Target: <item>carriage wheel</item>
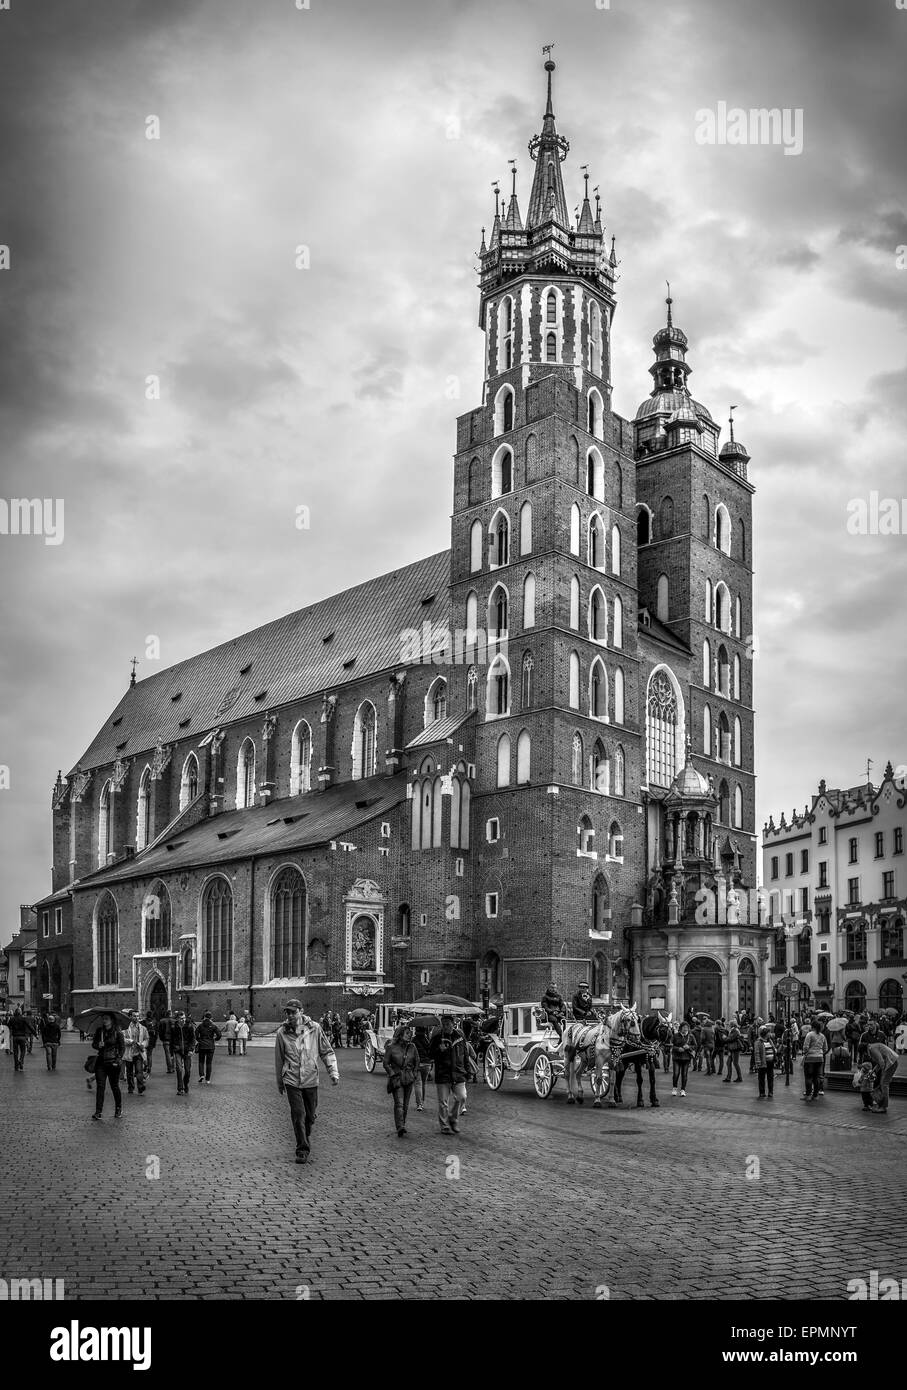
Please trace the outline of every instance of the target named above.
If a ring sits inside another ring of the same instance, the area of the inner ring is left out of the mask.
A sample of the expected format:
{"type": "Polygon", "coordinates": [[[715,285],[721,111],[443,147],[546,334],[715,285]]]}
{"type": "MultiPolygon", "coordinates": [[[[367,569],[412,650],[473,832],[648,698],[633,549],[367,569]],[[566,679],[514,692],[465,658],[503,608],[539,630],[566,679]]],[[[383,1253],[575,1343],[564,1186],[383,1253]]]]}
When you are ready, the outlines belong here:
{"type": "Polygon", "coordinates": [[[542,1099],[547,1097],[553,1087],[553,1074],[550,1059],[545,1053],[540,1053],[535,1062],[533,1070],[533,1080],[536,1093],[542,1099]]]}
{"type": "Polygon", "coordinates": [[[369,1073],[374,1072],[376,1066],[377,1058],[376,1050],[371,1041],[367,1039],[365,1045],[365,1052],[364,1059],[366,1068],[369,1073]]]}
{"type": "Polygon", "coordinates": [[[501,1053],[496,1045],[492,1044],[486,1050],[484,1060],[484,1077],[487,1084],[493,1091],[499,1089],[503,1081],[504,1071],[503,1061],[501,1053]]]}

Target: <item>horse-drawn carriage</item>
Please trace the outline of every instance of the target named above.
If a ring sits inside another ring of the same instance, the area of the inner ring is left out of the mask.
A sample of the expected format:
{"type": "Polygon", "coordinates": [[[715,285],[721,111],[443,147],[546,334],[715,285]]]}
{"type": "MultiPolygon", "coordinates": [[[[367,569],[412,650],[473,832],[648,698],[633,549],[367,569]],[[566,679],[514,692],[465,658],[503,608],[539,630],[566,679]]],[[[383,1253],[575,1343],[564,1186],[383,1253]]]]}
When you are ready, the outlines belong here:
{"type": "Polygon", "coordinates": [[[545,1099],[551,1092],[559,1079],[565,1075],[565,1062],[561,1040],[546,1012],[538,1003],[516,1003],[502,1006],[499,1013],[497,1031],[483,1034],[484,1055],[483,1070],[485,1081],[492,1090],[499,1090],[506,1075],[516,1079],[525,1074],[531,1074],[536,1095],[545,1099]]]}
{"type": "Polygon", "coordinates": [[[506,1075],[514,1079],[531,1074],[536,1095],[545,1099],[562,1076],[568,1085],[568,1103],[583,1103],[582,1075],[587,1074],[591,1083],[594,1106],[621,1104],[621,1082],[628,1067],[635,1071],[638,1095],[637,1106],[642,1106],[644,1071],[649,1081],[649,1104],[658,1106],[655,1088],[655,1053],[671,1036],[670,1020],[659,1013],[640,1019],[635,1006],[619,1005],[611,1011],[596,1009],[590,1020],[567,1020],[561,1037],[543,1008],[537,1003],[517,1003],[502,1006],[495,1033],[482,1035],[485,1048],[483,1067],[485,1080],[492,1090],[499,1089],[506,1075]]]}

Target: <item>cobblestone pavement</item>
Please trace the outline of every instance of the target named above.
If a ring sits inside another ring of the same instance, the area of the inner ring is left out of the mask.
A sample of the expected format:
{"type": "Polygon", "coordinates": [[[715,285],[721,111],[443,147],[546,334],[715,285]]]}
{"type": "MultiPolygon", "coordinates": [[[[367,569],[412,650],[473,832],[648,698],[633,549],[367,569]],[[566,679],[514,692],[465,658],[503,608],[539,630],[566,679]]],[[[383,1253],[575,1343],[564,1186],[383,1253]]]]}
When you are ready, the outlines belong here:
{"type": "Polygon", "coordinates": [[[411,1113],[408,1137],[396,1137],[383,1072],[368,1076],[359,1050],[340,1051],[342,1085],[322,1084],[310,1165],[295,1165],[288,1105],[275,1089],[271,1048],[253,1048],[244,1060],[218,1051],[211,1083],[178,1100],[159,1053],[146,1096],[125,1096],[125,1118],[115,1123],[109,1093],[103,1123],[95,1123],[81,1064],[89,1049],[68,1038],[50,1075],[37,1048],[20,1075],[0,1056],[1,1182],[6,1199],[3,1277],[64,1277],[67,1298],[134,1297],[145,1292],[160,1298],[595,1298],[603,1285],[612,1299],[845,1298],[848,1278],[907,1274],[904,1163],[907,1102],[894,1098],[888,1117],[864,1116],[857,1094],[839,1092],[806,1104],[796,1074],[771,1102],[757,1102],[754,1076],[739,1086],[694,1074],[687,1099],[674,1098],[659,1072],[660,1110],[568,1108],[562,1083],[542,1102],[526,1080],[472,1088],[460,1136],[441,1136],[432,1108],[411,1113]],[[127,1260],[143,1274],[120,1275],[127,1260]]]}

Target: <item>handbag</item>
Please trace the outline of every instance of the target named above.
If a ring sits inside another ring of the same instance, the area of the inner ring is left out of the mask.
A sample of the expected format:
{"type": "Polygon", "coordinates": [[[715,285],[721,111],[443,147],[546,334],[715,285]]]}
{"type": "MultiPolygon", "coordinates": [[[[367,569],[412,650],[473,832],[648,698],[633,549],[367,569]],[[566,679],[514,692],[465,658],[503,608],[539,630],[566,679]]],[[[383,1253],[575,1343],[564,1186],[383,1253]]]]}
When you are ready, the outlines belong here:
{"type": "Polygon", "coordinates": [[[86,1072],[91,1073],[95,1072],[97,1061],[97,1056],[93,1055],[86,1058],[83,1065],[86,1072]]]}

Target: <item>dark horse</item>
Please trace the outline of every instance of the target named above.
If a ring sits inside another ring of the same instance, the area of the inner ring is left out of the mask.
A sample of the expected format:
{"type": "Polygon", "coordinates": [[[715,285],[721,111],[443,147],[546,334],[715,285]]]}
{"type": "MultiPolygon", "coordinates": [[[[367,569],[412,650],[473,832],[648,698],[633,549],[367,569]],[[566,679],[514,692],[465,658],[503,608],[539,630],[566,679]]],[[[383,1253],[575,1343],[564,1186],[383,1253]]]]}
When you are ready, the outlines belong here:
{"type": "Polygon", "coordinates": [[[656,1061],[659,1046],[667,1042],[672,1036],[671,1017],[659,1013],[647,1015],[639,1021],[638,1028],[625,1032],[622,1039],[612,1041],[612,1056],[614,1060],[614,1091],[610,1106],[622,1105],[621,1087],[624,1075],[631,1066],[635,1067],[637,1088],[637,1108],[643,1108],[643,1065],[647,1068],[649,1083],[649,1107],[658,1107],[660,1103],[656,1094],[656,1061]],[[620,1056],[616,1055],[615,1041],[620,1047],[620,1056]]]}

